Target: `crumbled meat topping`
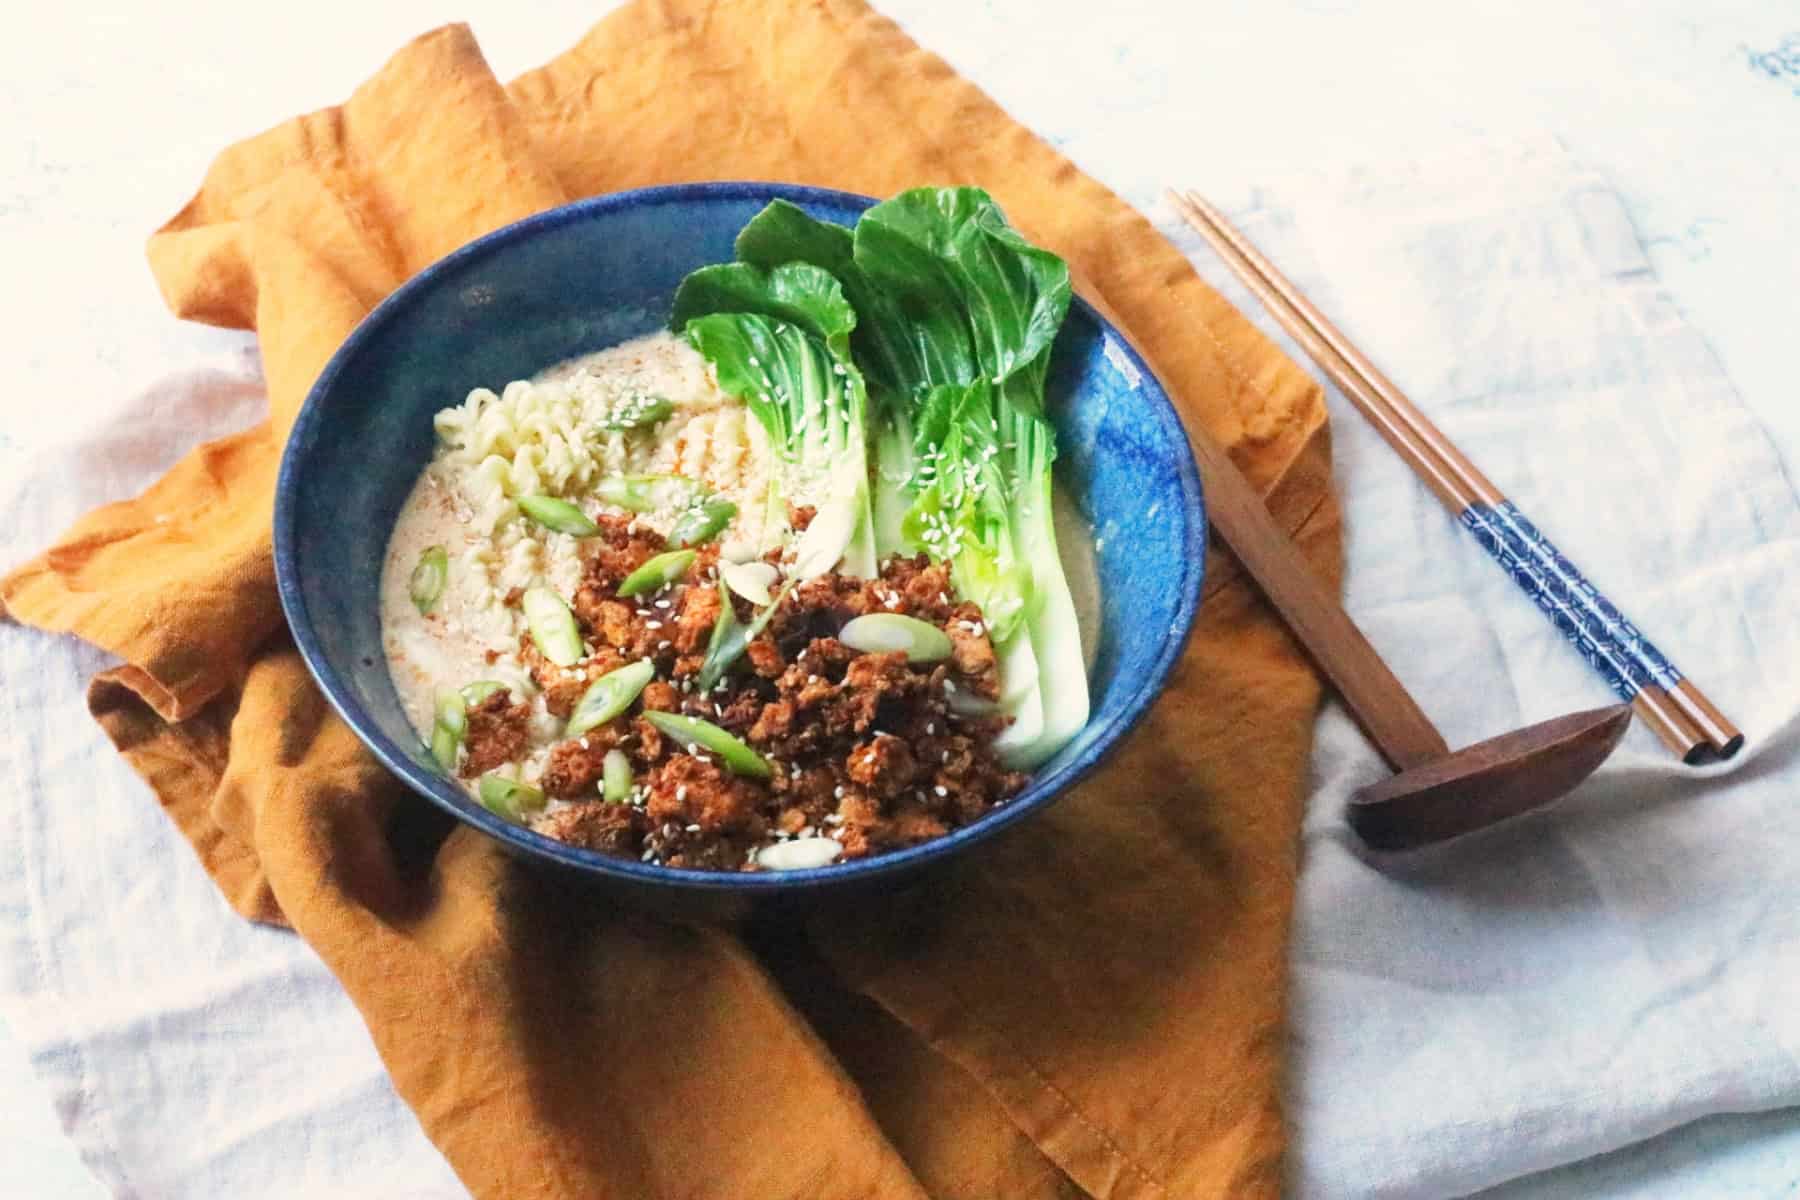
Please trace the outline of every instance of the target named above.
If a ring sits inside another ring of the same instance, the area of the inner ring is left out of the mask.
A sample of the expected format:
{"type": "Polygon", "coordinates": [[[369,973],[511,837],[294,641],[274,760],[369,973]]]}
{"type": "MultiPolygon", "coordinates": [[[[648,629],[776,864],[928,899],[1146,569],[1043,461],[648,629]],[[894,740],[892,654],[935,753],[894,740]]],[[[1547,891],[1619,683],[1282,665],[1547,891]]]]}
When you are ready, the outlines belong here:
{"type": "Polygon", "coordinates": [[[786,664],[778,646],[772,638],[764,635],[751,640],[747,645],[746,650],[748,659],[756,674],[768,680],[781,676],[786,664]]]}
{"type": "Polygon", "coordinates": [[[846,766],[849,777],[883,800],[900,796],[913,782],[917,772],[917,765],[907,745],[898,738],[882,733],[875,736],[873,740],[858,745],[848,756],[846,766]]]}
{"type": "Polygon", "coordinates": [[[629,575],[650,558],[664,549],[663,539],[651,530],[635,528],[630,518],[607,514],[596,518],[600,531],[584,548],[584,592],[591,587],[604,594],[616,594],[617,587],[629,575]]]}
{"type": "Polygon", "coordinates": [[[689,585],[684,591],[672,641],[681,654],[693,654],[705,648],[722,609],[721,598],[716,588],[689,585]]]}
{"type": "Polygon", "coordinates": [[[548,712],[566,719],[590,684],[605,674],[626,664],[627,658],[611,645],[599,645],[592,656],[577,665],[569,667],[558,666],[543,655],[528,633],[520,637],[518,656],[543,692],[548,712]]]}
{"type": "Polygon", "coordinates": [[[578,804],[564,806],[539,818],[534,827],[538,832],[570,844],[618,856],[636,856],[647,824],[644,814],[631,806],[605,803],[596,799],[578,804]]]}
{"type": "Polygon", "coordinates": [[[969,689],[977,695],[988,700],[998,699],[1000,692],[997,658],[988,635],[979,607],[970,602],[956,606],[943,626],[952,643],[952,663],[965,678],[969,689]]]}
{"type": "Polygon", "coordinates": [[[596,794],[596,786],[602,775],[605,754],[618,745],[622,737],[617,720],[588,731],[577,738],[565,740],[552,747],[540,784],[547,795],[563,799],[590,799],[596,794]]]}
{"type": "Polygon", "coordinates": [[[464,739],[466,751],[460,770],[462,777],[472,778],[512,761],[525,750],[529,733],[530,706],[523,703],[514,703],[509,689],[502,688],[467,709],[464,739]]]}
{"type": "Polygon", "coordinates": [[[647,711],[678,712],[681,706],[681,694],[675,686],[665,681],[654,680],[644,688],[640,698],[642,708],[647,711]]]}
{"type": "Polygon", "coordinates": [[[647,812],[653,823],[700,826],[691,832],[740,832],[760,823],[767,792],[761,786],[732,774],[715,763],[686,753],[672,757],[654,772],[648,787],[647,812]]]}
{"type": "MultiPolygon", "coordinates": [[[[1005,721],[961,716],[949,709],[946,695],[956,686],[990,698],[998,695],[998,663],[978,606],[954,601],[948,568],[922,557],[890,559],[877,580],[826,575],[796,586],[718,686],[702,693],[695,683],[723,603],[742,624],[755,618],[754,606],[717,586],[717,548],[705,550],[683,579],[653,595],[621,600],[616,588],[625,575],[666,546],[658,535],[606,516],[585,551],[585,575],[572,607],[594,652],[570,669],[547,662],[526,639],[520,651],[553,712],[564,716],[594,679],[634,660],[651,659],[658,672],[626,714],[552,748],[540,784],[557,802],[533,821],[538,832],[602,852],[690,868],[755,870],[755,850],[771,840],[827,836],[841,843],[846,860],[923,841],[973,821],[1023,787],[1025,776],[1000,766],[990,747],[1005,721]],[[874,611],[897,612],[937,624],[952,639],[952,658],[937,664],[909,664],[904,653],[860,653],[835,637],[851,617],[874,611]],[[641,716],[649,710],[680,713],[710,721],[742,738],[772,765],[765,781],[733,774],[715,755],[666,736],[641,716]],[[599,800],[605,756],[617,749],[632,766],[634,787],[625,804],[599,800]]],[[[478,707],[524,713],[501,693],[478,707]]],[[[789,523],[802,529],[813,513],[795,508],[789,523]]]]}

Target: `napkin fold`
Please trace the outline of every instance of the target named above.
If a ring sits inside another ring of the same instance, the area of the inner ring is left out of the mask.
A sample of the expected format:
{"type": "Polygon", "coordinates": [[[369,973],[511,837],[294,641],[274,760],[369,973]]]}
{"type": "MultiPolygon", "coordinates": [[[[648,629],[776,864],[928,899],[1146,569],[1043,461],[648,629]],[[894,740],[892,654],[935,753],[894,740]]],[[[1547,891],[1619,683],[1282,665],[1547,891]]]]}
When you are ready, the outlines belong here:
{"type": "Polygon", "coordinates": [[[1212,290],[1149,224],[874,12],[850,0],[641,0],[609,16],[568,54],[504,87],[464,28],[444,28],[409,44],[342,106],[300,117],[225,151],[190,204],[150,241],[150,262],[178,316],[257,331],[271,400],[267,424],[200,447],[142,496],[91,513],[47,552],[0,581],[0,600],[16,620],[86,638],[128,664],[94,679],[89,706],[242,915],[290,925],[314,947],[358,1006],[401,1095],[470,1189],[479,1196],[1248,1196],[1280,1191],[1284,959],[1316,678],[1232,562],[1215,554],[1199,625],[1163,699],[1106,769],[1049,812],[956,868],[926,894],[825,914],[806,929],[740,934],[621,910],[511,860],[470,830],[452,829],[381,770],[314,688],[280,622],[270,555],[271,492],[282,440],[314,378],[343,338],[383,295],[436,258],[492,228],[581,195],[683,179],[771,178],[884,194],[923,183],[984,185],[1028,236],[1063,254],[1155,363],[1189,423],[1227,445],[1323,574],[1338,577],[1338,535],[1320,390],[1212,290]]]}

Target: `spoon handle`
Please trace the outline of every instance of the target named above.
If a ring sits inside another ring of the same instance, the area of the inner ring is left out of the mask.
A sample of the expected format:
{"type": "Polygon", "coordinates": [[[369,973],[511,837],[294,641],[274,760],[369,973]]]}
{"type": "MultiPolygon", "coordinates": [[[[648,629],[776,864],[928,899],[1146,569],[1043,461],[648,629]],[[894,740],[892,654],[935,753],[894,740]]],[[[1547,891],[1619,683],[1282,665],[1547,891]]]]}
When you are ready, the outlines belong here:
{"type": "Polygon", "coordinates": [[[1291,540],[1280,529],[1252,485],[1210,437],[1189,427],[1188,436],[1203,478],[1208,515],[1214,527],[1335,688],[1363,730],[1395,771],[1406,770],[1448,755],[1446,742],[1338,602],[1322,585],[1291,540]]]}
{"type": "MultiPolygon", "coordinates": [[[[1323,587],[1290,538],[1279,528],[1259,493],[1219,446],[1188,417],[1182,422],[1201,474],[1208,520],[1340,695],[1361,728],[1394,770],[1401,771],[1445,757],[1450,752],[1445,741],[1332,594],[1323,587]]],[[[1074,272],[1077,291],[1123,334],[1124,323],[1093,287],[1074,272]]]]}

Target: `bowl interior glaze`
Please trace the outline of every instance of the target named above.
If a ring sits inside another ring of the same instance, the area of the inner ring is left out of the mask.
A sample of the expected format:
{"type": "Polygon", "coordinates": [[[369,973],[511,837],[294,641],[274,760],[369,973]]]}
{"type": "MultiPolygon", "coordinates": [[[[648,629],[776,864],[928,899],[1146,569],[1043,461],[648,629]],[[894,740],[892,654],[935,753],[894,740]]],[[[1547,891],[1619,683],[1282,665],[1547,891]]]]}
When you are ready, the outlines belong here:
{"type": "Polygon", "coordinates": [[[771,198],[783,196],[821,218],[851,225],[870,199],[845,193],[773,184],[683,184],[604,196],[540,214],[474,242],[419,274],[382,303],[347,340],[318,379],[292,431],[277,486],[274,553],[281,601],[302,655],[333,705],[386,765],[422,795],[526,855],[643,887],[760,892],[811,888],[903,874],[962,850],[1036,811],[1093,767],[1142,714],[1163,684],[1191,627],[1201,589],[1205,528],[1199,480],[1183,430],[1169,401],[1136,353],[1090,308],[1077,300],[1054,348],[1047,403],[1059,433],[1058,481],[1096,531],[1101,633],[1091,683],[1092,716],[1084,731],[1039,771],[1023,793],[979,822],[940,839],[889,855],[800,872],[721,874],[622,861],[546,839],[492,815],[438,775],[403,713],[382,652],[378,590],[387,537],[400,508],[433,449],[433,414],[481,385],[498,390],[553,363],[658,329],[681,278],[698,266],[732,259],[735,232],[771,198]]]}

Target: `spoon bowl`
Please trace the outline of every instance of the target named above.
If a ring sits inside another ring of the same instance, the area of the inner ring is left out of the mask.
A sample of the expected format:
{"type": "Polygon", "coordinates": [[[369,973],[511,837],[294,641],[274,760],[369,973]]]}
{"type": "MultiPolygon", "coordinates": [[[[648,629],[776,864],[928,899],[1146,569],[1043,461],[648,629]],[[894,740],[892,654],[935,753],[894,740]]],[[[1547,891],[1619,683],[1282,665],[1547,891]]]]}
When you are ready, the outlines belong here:
{"type": "Polygon", "coordinates": [[[1623,735],[1633,713],[1629,704],[1616,705],[1568,714],[1503,734],[1380,780],[1357,791],[1348,804],[1347,819],[1353,830],[1371,847],[1382,850],[1405,850],[1450,839],[1546,805],[1571,791],[1603,763],[1623,735]]]}

